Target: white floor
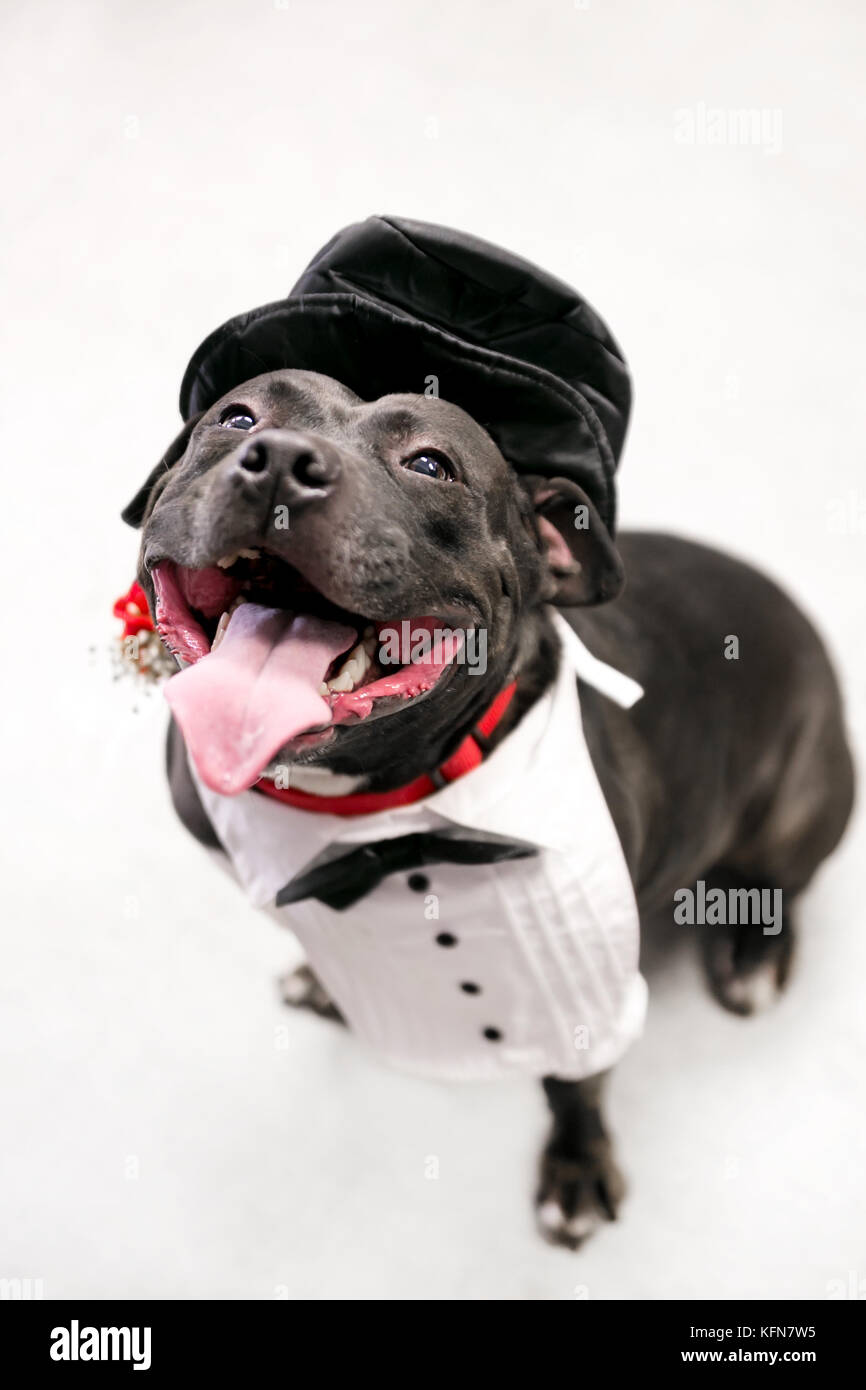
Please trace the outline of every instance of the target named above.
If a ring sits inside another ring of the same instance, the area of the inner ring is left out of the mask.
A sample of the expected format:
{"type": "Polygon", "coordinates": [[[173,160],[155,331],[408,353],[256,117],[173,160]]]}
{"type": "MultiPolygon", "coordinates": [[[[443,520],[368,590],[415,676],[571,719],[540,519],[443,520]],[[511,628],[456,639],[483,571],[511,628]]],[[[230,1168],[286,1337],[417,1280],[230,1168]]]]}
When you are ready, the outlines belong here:
{"type": "Polygon", "coordinates": [[[201,0],[138,7],[79,2],[61,7],[8,6],[2,25],[6,151],[2,554],[7,695],[2,726],[4,888],[0,1188],[0,1277],[42,1279],[45,1295],[351,1299],[822,1298],[865,1279],[863,820],[804,901],[801,968],[782,1006],[751,1023],[725,1016],[703,993],[691,953],[677,952],[654,967],[648,1035],[616,1073],[611,1110],[632,1189],[621,1220],[578,1256],[545,1248],[532,1231],[529,1197],[544,1111],[535,1086],[452,1089],[388,1074],[337,1029],[280,1009],[274,983],[293,949],[175,825],[162,779],[162,696],[139,697],[109,678],[110,603],[132,577],[136,541],[117,514],[173,433],[179,376],[199,338],[230,314],[278,296],[333,230],[374,210],[454,224],[514,247],[581,286],[614,326],[633,363],[638,401],[621,479],[622,519],[703,536],[757,561],[783,580],[820,622],[842,668],[856,741],[866,734],[862,352],[864,311],[863,17],[852,4],[754,3],[421,3],[201,0]],[[757,142],[707,143],[716,111],[757,110],[757,142]]]}

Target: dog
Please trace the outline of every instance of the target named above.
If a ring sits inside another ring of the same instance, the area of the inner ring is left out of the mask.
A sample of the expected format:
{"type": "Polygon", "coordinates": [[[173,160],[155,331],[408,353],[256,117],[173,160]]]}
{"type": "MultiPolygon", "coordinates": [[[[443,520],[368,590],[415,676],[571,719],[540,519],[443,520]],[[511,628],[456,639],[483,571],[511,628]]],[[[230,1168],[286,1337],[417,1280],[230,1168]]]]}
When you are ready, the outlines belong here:
{"type": "MultiPolygon", "coordinates": [[[[191,680],[236,598],[348,631],[343,648],[395,620],[433,618],[448,629],[486,632],[486,669],[450,660],[416,690],[373,701],[365,717],[321,718],[268,753],[269,769],[288,769],[289,784],[308,797],[374,796],[425,778],[446,762],[508,685],[512,698],[485,742],[488,760],[507,747],[563,671],[562,621],[592,656],[638,683],[644,696],[626,707],[583,679],[578,682],[583,737],[617,837],[641,920],[672,911],[675,894],[700,881],[711,891],[780,890],[783,913],[770,932],[754,922],[707,921],[697,932],[709,989],[723,1007],[744,1016],[771,1001],[786,984],[795,947],[792,905],[842,836],[853,801],[853,774],[837,683],[823,645],[809,621],[773,582],[729,555],[664,533],[622,533],[615,543],[588,494],[572,479],[516,473],[484,426],[461,407],[432,395],[402,393],[364,400],[331,376],[288,368],[254,376],[190,419],[124,513],[129,523],[143,527],[138,574],[166,641],[190,668],[168,684],[191,680]]],[[[541,1159],[536,1204],[544,1237],[575,1249],[601,1221],[615,1219],[625,1188],[602,1107],[606,1070],[587,1075],[541,1077],[554,1122],[541,1159]]],[[[167,742],[171,796],[180,821],[203,845],[223,848],[176,721],[167,742]]],[[[208,727],[210,779],[235,794],[254,778],[237,743],[208,727]]],[[[342,1010],[307,966],[288,985],[290,1000],[337,1019],[342,1010]]],[[[317,696],[336,708],[346,689],[317,696]]],[[[185,702],[177,697],[175,712],[185,723],[185,702]]],[[[516,875],[531,861],[506,865],[516,875]]]]}

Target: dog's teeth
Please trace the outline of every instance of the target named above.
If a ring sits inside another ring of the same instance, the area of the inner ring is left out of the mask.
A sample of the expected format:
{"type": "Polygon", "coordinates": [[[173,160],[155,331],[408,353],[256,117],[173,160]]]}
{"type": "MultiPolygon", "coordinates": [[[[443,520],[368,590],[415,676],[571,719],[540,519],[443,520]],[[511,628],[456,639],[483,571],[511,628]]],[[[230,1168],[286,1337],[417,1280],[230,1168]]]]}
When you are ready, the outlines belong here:
{"type": "Polygon", "coordinates": [[[222,641],[230,619],[230,615],[227,609],[220,617],[214,637],[211,646],[211,653],[215,652],[222,641]]]}
{"type": "Polygon", "coordinates": [[[328,688],[330,693],[343,693],[350,692],[354,687],[354,683],[350,675],[342,672],[328,682],[328,688]]]}
{"type": "Polygon", "coordinates": [[[352,690],[363,678],[370,666],[370,656],[363,643],[358,643],[354,649],[350,652],[341,667],[327,684],[330,693],[345,693],[352,690]]]}
{"type": "Polygon", "coordinates": [[[242,595],[238,595],[228,609],[224,611],[219,620],[211,647],[211,654],[217,649],[223,639],[231,618],[233,614],[239,606],[247,601],[242,595]]]}
{"type": "Polygon", "coordinates": [[[254,559],[260,558],[260,550],[252,548],[242,548],[236,552],[228,554],[217,560],[217,565],[222,568],[226,569],[230,568],[236,563],[239,558],[254,559]]]}
{"type": "Polygon", "coordinates": [[[330,693],[328,685],[324,682],[321,682],[319,689],[319,693],[325,698],[330,693]]]}
{"type": "Polygon", "coordinates": [[[358,644],[350,653],[348,660],[342,668],[342,672],[350,674],[355,685],[362,680],[370,665],[370,656],[363,642],[358,644]]]}

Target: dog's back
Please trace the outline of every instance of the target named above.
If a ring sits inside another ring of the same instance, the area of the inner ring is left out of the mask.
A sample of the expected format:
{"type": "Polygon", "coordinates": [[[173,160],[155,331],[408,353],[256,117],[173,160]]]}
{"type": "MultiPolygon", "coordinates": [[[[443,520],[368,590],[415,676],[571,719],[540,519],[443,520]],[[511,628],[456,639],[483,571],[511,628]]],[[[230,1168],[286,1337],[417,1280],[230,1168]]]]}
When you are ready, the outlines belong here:
{"type": "Polygon", "coordinates": [[[653,533],[624,533],[617,539],[627,573],[626,589],[616,603],[596,612],[570,616],[598,655],[619,664],[644,685],[645,697],[626,713],[587,697],[601,722],[631,729],[618,740],[627,751],[629,793],[642,799],[639,846],[632,843],[632,864],[642,902],[652,907],[717,863],[774,884],[791,896],[802,889],[841,837],[853,803],[853,768],[845,734],[839,688],[823,643],[805,615],[776,584],[750,566],[717,550],[672,536],[653,533]]]}

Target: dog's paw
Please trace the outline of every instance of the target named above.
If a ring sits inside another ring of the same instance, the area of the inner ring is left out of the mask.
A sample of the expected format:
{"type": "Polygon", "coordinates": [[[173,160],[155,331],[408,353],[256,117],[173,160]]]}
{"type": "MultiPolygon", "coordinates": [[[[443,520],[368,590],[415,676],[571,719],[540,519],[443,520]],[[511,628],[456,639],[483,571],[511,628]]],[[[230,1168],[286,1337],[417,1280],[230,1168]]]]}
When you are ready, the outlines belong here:
{"type": "Polygon", "coordinates": [[[790,930],[783,930],[779,935],[752,937],[745,949],[743,941],[732,934],[716,935],[708,942],[704,951],[704,961],[707,978],[712,994],[724,1008],[740,1016],[749,1016],[764,1011],[777,1001],[789,978],[793,954],[793,935],[790,930]]]}
{"type": "Polygon", "coordinates": [[[568,1157],[549,1149],[542,1156],[539,1185],[536,1200],[536,1213],[539,1229],[546,1240],[576,1251],[603,1222],[616,1220],[619,1205],[625,1193],[625,1182],[612,1156],[609,1146],[605,1145],[594,1152],[577,1157],[568,1157]]]}
{"type": "Polygon", "coordinates": [[[283,1002],[292,1007],[308,1009],[318,1015],[340,1023],[344,1022],[341,1014],[314,973],[304,964],[280,978],[280,991],[283,1002]]]}

